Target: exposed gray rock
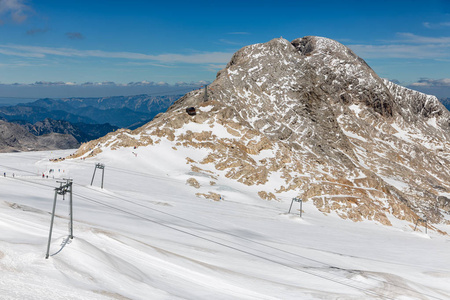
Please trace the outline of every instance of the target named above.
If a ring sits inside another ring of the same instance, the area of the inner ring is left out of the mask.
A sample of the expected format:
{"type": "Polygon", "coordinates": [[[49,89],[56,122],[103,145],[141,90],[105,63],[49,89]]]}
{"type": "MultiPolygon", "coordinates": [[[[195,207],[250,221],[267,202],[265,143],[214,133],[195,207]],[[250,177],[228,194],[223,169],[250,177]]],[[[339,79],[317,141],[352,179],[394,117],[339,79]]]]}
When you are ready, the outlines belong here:
{"type": "Polygon", "coordinates": [[[72,124],[69,122],[61,120],[55,120],[47,118],[42,121],[37,122],[33,124],[28,123],[16,122],[21,125],[34,135],[39,136],[53,133],[66,134],[71,135],[80,143],[89,141],[97,138],[103,136],[108,133],[118,129],[118,127],[107,124],[90,124],[80,123],[72,124]]]}
{"type": "Polygon", "coordinates": [[[174,103],[167,112],[153,121],[131,133],[120,132],[82,146],[76,156],[84,155],[96,146],[98,154],[102,147],[121,147],[150,145],[164,138],[179,146],[210,149],[209,154],[199,162],[188,162],[195,168],[202,164],[212,164],[217,171],[248,185],[265,185],[270,179],[270,175],[277,172],[285,182],[273,192],[296,191],[306,200],[312,200],[319,210],[325,213],[334,212],[342,217],[357,221],[368,219],[390,225],[389,216],[413,222],[424,215],[432,223],[446,222],[446,202],[441,197],[448,197],[450,190],[450,129],[450,114],[435,97],[410,90],[380,78],[366,63],[348,48],[337,42],[323,37],[304,37],[290,42],[281,38],[245,47],[235,53],[225,69],[218,72],[216,80],[209,86],[209,101],[204,104],[203,91],[192,91],[174,103]],[[191,122],[207,125],[205,131],[177,134],[177,129],[191,122]],[[223,137],[214,129],[216,125],[223,126],[232,137],[223,137]],[[195,116],[187,116],[185,109],[192,106],[198,108],[200,113],[195,116]],[[268,149],[274,154],[258,160],[256,155],[268,149]],[[139,140],[133,140],[133,136],[139,136],[139,140]],[[437,208],[438,200],[441,208],[437,208]]]}
{"type": "Polygon", "coordinates": [[[0,152],[29,151],[63,149],[71,149],[76,148],[80,145],[73,136],[68,134],[62,134],[52,133],[40,136],[36,136],[32,134],[26,129],[18,124],[11,123],[0,120],[0,152]]]}

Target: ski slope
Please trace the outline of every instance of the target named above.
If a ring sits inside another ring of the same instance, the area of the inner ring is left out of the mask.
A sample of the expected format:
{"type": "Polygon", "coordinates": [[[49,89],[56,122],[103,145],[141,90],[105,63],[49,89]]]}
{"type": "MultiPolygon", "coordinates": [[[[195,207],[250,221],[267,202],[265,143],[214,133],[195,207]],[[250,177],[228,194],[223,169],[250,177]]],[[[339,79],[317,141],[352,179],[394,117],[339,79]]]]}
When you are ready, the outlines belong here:
{"type": "Polygon", "coordinates": [[[190,171],[185,157],[195,158],[199,151],[180,147],[175,151],[168,144],[162,143],[153,147],[132,150],[124,148],[114,151],[106,149],[95,158],[50,162],[51,158],[65,157],[74,151],[59,151],[0,154],[0,286],[0,299],[402,299],[450,299],[450,237],[419,227],[419,231],[413,231],[412,224],[392,219],[394,226],[388,227],[370,221],[355,223],[332,214],[326,216],[315,208],[310,200],[303,204],[303,218],[298,216],[298,203],[294,203],[292,213],[287,214],[293,194],[282,194],[279,201],[261,200],[257,194],[261,186],[248,187],[219,175],[212,186],[210,177],[190,171]],[[58,198],[49,259],[45,259],[54,193],[62,178],[73,178],[73,197],[74,239],[68,240],[68,196],[58,198]],[[97,170],[94,183],[90,185],[96,162],[105,164],[104,190],[100,188],[101,171],[97,170]],[[194,194],[210,192],[221,194],[221,201],[205,199],[194,194]],[[186,184],[186,180],[193,177],[201,184],[199,190],[186,184]]]}

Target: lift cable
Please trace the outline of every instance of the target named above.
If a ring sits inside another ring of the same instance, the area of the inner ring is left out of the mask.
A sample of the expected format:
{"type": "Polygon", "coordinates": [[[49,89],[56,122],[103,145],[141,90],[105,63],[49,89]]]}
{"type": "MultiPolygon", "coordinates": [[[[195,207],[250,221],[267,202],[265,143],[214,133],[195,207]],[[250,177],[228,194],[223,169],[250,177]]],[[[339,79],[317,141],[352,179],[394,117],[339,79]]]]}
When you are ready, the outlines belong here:
{"type": "MultiPolygon", "coordinates": [[[[108,196],[134,204],[155,211],[201,226],[232,236],[248,241],[282,252],[297,256],[302,258],[308,260],[318,263],[331,268],[350,272],[351,273],[358,273],[358,271],[354,270],[343,269],[326,263],[306,257],[281,249],[243,237],[230,233],[190,220],[168,213],[131,201],[114,195],[108,195],[108,196]]],[[[85,196],[75,193],[73,194],[77,196],[83,198],[87,201],[89,201],[127,213],[129,213],[140,218],[175,230],[207,240],[214,241],[207,238],[204,238],[195,234],[184,231],[168,225],[159,223],[156,221],[137,215],[134,213],[106,204],[85,196]]],[[[420,294],[420,293],[412,289],[407,288],[380,280],[374,277],[373,279],[382,283],[387,284],[394,286],[420,294]]],[[[26,180],[24,179],[15,178],[15,179],[34,184],[41,185],[43,184],[26,180]]],[[[423,294],[421,294],[437,299],[441,299],[431,295],[423,294]]],[[[25,170],[14,168],[17,170],[26,172],[31,173],[25,170]]],[[[235,247],[226,245],[224,244],[224,246],[235,249],[235,247]]],[[[43,185],[49,187],[54,187],[49,185],[43,185]]],[[[217,242],[217,243],[222,245],[224,243],[217,242]]],[[[303,270],[298,270],[307,273],[309,273],[303,270]]],[[[247,253],[248,251],[243,250],[244,253],[247,253]]],[[[272,261],[276,263],[276,261],[268,259],[268,260],[272,261]]],[[[87,187],[77,184],[78,185],[87,188],[87,187]]],[[[224,240],[228,242],[232,241],[224,240]]],[[[354,287],[358,289],[362,288],[354,287]]],[[[90,190],[97,191],[92,189],[90,190]]],[[[240,250],[236,248],[238,251],[240,250]]],[[[288,259],[282,258],[286,260],[288,259]]],[[[351,287],[351,285],[347,285],[351,287]]]]}

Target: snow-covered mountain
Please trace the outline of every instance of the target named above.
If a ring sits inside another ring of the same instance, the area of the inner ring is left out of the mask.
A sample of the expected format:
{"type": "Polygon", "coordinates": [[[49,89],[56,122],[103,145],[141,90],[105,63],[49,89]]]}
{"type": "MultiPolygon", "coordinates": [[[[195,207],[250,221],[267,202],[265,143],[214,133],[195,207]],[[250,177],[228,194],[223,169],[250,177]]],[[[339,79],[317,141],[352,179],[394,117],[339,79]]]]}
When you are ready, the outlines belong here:
{"type": "MultiPolygon", "coordinates": [[[[166,138],[150,147],[105,149],[97,156],[84,159],[57,159],[70,155],[69,151],[6,153],[0,155],[0,300],[63,300],[172,299],[207,300],[250,299],[254,300],[341,299],[376,300],[380,299],[411,300],[444,300],[450,297],[448,262],[450,258],[449,238],[431,229],[426,232],[425,224],[419,223],[416,232],[409,222],[391,218],[392,226],[381,226],[376,222],[365,220],[357,223],[331,215],[326,216],[315,207],[313,200],[302,204],[303,216],[299,218],[299,203],[294,203],[289,215],[290,200],[297,194],[294,190],[277,195],[280,201],[262,201],[257,192],[279,184],[272,179],[263,186],[247,186],[230,178],[192,168],[187,159],[198,161],[210,152],[207,148],[176,146],[166,138]],[[65,177],[73,179],[73,240],[68,237],[69,209],[69,195],[58,195],[49,259],[45,259],[55,189],[65,177]],[[102,174],[98,169],[91,187],[95,163],[105,164],[104,189],[100,189],[102,174]]],[[[440,225],[443,231],[450,226],[440,225]]]]}
{"type": "Polygon", "coordinates": [[[306,37],[291,42],[281,39],[246,47],[238,52],[209,88],[206,103],[203,91],[190,92],[150,123],[133,131],[121,130],[83,145],[78,151],[0,153],[0,300],[33,299],[171,299],[393,299],[442,300],[450,298],[449,243],[448,201],[450,190],[447,170],[449,113],[432,97],[400,87],[380,78],[359,58],[343,45],[325,38],[306,37]],[[55,189],[65,178],[73,179],[73,240],[68,237],[69,195],[58,195],[49,259],[45,259],[55,189]],[[104,189],[100,188],[101,169],[93,177],[94,165],[104,163],[104,189]],[[303,198],[301,218],[299,203],[291,201],[296,195],[303,198]],[[196,107],[196,116],[185,113],[187,107],[196,107]]]}
{"type": "MultiPolygon", "coordinates": [[[[335,213],[342,218],[355,221],[372,220],[390,226],[393,219],[407,220],[413,226],[420,219],[428,219],[434,230],[440,231],[441,225],[449,225],[450,197],[449,149],[450,135],[450,114],[435,97],[404,88],[379,77],[366,63],[348,48],[337,42],[323,37],[303,37],[290,42],[282,38],[274,39],[266,43],[247,46],[238,51],[209,87],[206,103],[203,91],[194,91],[187,94],[151,122],[133,131],[121,130],[83,145],[76,153],[74,157],[90,157],[109,149],[128,148],[137,155],[141,150],[166,141],[171,142],[173,154],[181,148],[198,148],[199,158],[185,157],[193,173],[212,179],[227,177],[249,186],[257,186],[259,198],[281,200],[285,194],[294,192],[304,200],[313,202],[317,209],[326,214],[335,213]],[[185,112],[187,107],[196,107],[197,114],[193,117],[185,112]]],[[[220,199],[219,193],[212,190],[199,196],[220,199]]]]}
{"type": "Polygon", "coordinates": [[[448,201],[450,197],[448,166],[449,114],[434,98],[393,84],[380,78],[359,58],[343,45],[325,38],[306,37],[291,42],[281,39],[246,47],[239,51],[209,87],[206,103],[203,90],[188,93],[166,112],[144,126],[133,131],[121,130],[86,144],[76,150],[0,154],[0,300],[81,299],[143,299],[351,299],[442,300],[450,298],[448,201]],[[69,195],[58,195],[49,258],[45,260],[55,189],[68,178],[73,179],[73,239],[68,238],[69,195]],[[97,162],[105,165],[103,177],[100,169],[92,176],[97,162]],[[187,107],[196,107],[196,116],[185,113],[187,107]],[[301,218],[300,204],[291,200],[298,196],[303,198],[301,218]],[[104,188],[99,187],[104,177],[104,188]]]}
{"type": "Polygon", "coordinates": [[[450,194],[448,166],[449,114],[435,98],[393,84],[380,78],[359,58],[343,45],[325,38],[307,37],[291,42],[281,39],[242,48],[209,87],[206,103],[203,90],[190,92],[153,121],[133,131],[121,130],[83,145],[76,153],[64,151],[0,154],[0,235],[0,299],[290,299],[450,299],[450,272],[446,264],[450,259],[448,210],[450,194]],[[69,239],[67,225],[69,219],[68,196],[58,198],[49,259],[45,260],[54,190],[66,178],[73,178],[73,239],[69,239]],[[91,185],[95,163],[105,164],[104,189],[99,188],[101,176],[99,169],[91,185]],[[299,203],[293,202],[291,213],[287,213],[295,196],[303,197],[301,219],[299,203]],[[196,107],[196,116],[186,114],[187,107],[196,107]]]}

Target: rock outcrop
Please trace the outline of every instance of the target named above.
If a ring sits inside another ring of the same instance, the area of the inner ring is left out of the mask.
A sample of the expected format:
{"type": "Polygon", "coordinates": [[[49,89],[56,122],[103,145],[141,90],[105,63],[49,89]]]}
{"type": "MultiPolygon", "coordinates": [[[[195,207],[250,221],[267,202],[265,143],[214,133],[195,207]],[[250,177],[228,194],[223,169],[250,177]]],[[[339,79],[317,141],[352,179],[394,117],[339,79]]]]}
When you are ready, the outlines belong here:
{"type": "Polygon", "coordinates": [[[414,223],[425,216],[432,224],[448,223],[448,199],[450,195],[450,173],[447,167],[450,161],[450,114],[435,97],[404,88],[379,77],[364,61],[341,43],[321,37],[303,37],[290,42],[281,38],[264,43],[245,47],[235,53],[225,69],[218,72],[216,80],[209,86],[207,103],[201,90],[190,92],[174,103],[166,113],[158,115],[153,121],[133,131],[120,130],[90,143],[82,145],[75,156],[96,155],[104,146],[109,148],[150,146],[165,138],[176,146],[211,149],[201,161],[187,161],[195,168],[211,165],[226,176],[248,185],[265,185],[275,173],[285,182],[276,189],[259,194],[263,198],[276,199],[277,195],[287,191],[297,191],[305,201],[312,201],[320,211],[356,221],[367,219],[390,225],[393,217],[414,223]],[[186,115],[185,108],[195,106],[198,113],[194,116],[186,115]]]}

